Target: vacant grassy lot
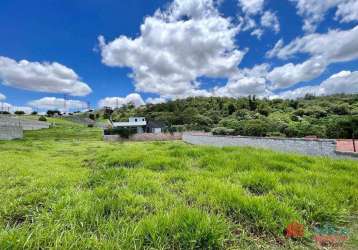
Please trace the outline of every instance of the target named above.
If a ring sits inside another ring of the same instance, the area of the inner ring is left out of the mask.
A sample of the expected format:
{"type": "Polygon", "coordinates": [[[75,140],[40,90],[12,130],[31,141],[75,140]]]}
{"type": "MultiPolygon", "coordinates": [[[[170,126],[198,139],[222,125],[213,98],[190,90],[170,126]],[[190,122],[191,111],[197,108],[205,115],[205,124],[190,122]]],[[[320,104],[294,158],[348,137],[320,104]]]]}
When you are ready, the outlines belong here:
{"type": "Polygon", "coordinates": [[[357,238],[358,186],[358,162],[297,156],[247,148],[216,148],[191,146],[180,142],[160,143],[137,143],[111,144],[100,141],[102,132],[59,120],[51,120],[58,123],[58,127],[47,130],[26,133],[26,140],[0,143],[0,249],[44,249],[48,248],[63,249],[204,249],[313,248],[313,227],[319,225],[329,225],[348,228],[350,239],[345,248],[358,248],[357,238]],[[293,220],[305,224],[305,238],[298,240],[286,240],[282,232],[293,220]]]}

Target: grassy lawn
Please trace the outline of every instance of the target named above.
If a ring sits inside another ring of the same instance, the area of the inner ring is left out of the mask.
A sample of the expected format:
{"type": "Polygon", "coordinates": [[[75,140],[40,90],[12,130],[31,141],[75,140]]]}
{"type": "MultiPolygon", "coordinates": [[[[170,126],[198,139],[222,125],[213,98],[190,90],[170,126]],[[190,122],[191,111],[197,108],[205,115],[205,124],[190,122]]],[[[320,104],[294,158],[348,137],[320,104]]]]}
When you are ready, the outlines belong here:
{"type": "Polygon", "coordinates": [[[24,140],[0,143],[0,249],[197,249],[204,249],[313,248],[313,226],[330,225],[349,229],[349,241],[344,248],[358,249],[357,229],[358,195],[358,162],[292,155],[248,148],[217,148],[186,145],[181,142],[127,143],[106,143],[101,141],[101,131],[58,119],[50,119],[58,125],[48,130],[26,132],[24,140]],[[305,224],[305,238],[297,240],[285,239],[283,232],[287,225],[295,221],[305,224]]]}

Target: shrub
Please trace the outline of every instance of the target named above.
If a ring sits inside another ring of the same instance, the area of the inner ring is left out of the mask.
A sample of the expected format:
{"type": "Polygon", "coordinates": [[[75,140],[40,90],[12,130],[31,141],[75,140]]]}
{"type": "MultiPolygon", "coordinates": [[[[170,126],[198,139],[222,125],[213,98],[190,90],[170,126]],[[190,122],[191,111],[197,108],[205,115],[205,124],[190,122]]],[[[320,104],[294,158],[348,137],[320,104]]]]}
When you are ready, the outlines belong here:
{"type": "Polygon", "coordinates": [[[223,119],[218,123],[219,127],[224,127],[230,129],[234,129],[232,130],[238,131],[240,127],[240,123],[237,119],[229,118],[225,118],[227,119],[223,119]]]}
{"type": "Polygon", "coordinates": [[[240,123],[240,134],[248,136],[266,136],[269,131],[270,131],[270,126],[268,122],[268,121],[257,119],[252,119],[254,120],[250,120],[242,121],[240,123]]]}
{"type": "Polygon", "coordinates": [[[336,119],[330,123],[327,127],[327,133],[328,137],[333,138],[338,138],[351,139],[353,135],[356,139],[358,136],[358,116],[351,116],[353,117],[348,117],[340,118],[336,119]]]}
{"type": "Polygon", "coordinates": [[[267,136],[272,137],[285,137],[287,136],[283,133],[277,132],[271,132],[267,133],[267,136]]]}
{"type": "Polygon", "coordinates": [[[19,115],[23,115],[26,113],[23,111],[18,110],[14,112],[14,114],[19,115]]]}
{"type": "Polygon", "coordinates": [[[336,105],[332,106],[330,110],[333,113],[338,115],[342,115],[349,114],[350,112],[350,108],[349,104],[345,103],[344,104],[336,105]]]}
{"type": "Polygon", "coordinates": [[[213,128],[211,132],[215,135],[233,135],[235,131],[234,129],[231,129],[223,127],[215,127],[217,128],[213,128]]]}
{"type": "Polygon", "coordinates": [[[91,114],[93,113],[89,114],[89,119],[94,120],[96,120],[96,118],[95,114],[91,114]]]}
{"type": "Polygon", "coordinates": [[[38,120],[41,121],[46,122],[47,120],[45,116],[40,116],[38,120]]]}

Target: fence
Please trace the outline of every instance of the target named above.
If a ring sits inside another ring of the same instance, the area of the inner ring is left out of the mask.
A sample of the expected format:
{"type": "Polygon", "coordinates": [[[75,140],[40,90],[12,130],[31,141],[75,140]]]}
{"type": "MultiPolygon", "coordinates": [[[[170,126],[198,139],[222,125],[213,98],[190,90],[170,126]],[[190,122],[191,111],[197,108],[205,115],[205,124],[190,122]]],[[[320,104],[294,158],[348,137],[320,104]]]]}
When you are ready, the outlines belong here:
{"type": "Polygon", "coordinates": [[[278,151],[296,153],[307,155],[326,156],[335,157],[344,156],[355,157],[355,154],[344,154],[336,151],[336,140],[326,139],[316,139],[294,138],[277,138],[257,137],[235,136],[214,136],[210,134],[183,133],[183,141],[193,144],[200,145],[209,145],[222,147],[227,146],[247,146],[259,148],[264,148],[273,150],[278,151]]]}

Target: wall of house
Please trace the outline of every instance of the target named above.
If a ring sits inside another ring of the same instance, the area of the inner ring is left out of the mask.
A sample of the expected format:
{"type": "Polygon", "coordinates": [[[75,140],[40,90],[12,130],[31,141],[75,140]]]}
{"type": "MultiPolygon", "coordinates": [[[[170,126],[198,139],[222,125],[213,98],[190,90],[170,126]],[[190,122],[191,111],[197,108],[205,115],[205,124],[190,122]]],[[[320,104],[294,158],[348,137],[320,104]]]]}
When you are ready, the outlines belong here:
{"type": "Polygon", "coordinates": [[[228,146],[237,146],[261,148],[269,149],[277,151],[297,153],[307,155],[326,156],[337,157],[341,156],[336,153],[336,140],[320,139],[314,139],[292,138],[272,138],[256,137],[234,136],[216,136],[208,134],[183,133],[183,140],[189,143],[199,145],[209,145],[221,147],[228,146]]]}

